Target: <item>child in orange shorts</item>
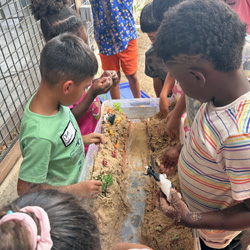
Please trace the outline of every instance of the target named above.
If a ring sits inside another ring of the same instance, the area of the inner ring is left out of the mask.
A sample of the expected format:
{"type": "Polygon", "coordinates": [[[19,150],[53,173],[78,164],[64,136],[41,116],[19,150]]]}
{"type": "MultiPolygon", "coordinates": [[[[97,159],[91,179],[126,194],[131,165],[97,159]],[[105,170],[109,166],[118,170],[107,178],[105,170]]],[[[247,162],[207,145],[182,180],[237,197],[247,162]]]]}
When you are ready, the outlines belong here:
{"type": "Polygon", "coordinates": [[[102,68],[105,70],[114,70],[118,73],[119,79],[115,84],[114,82],[110,92],[112,99],[120,99],[120,92],[119,85],[121,75],[120,72],[120,65],[129,82],[130,87],[134,97],[139,98],[141,97],[139,80],[137,76],[138,56],[138,52],[137,37],[134,18],[133,15],[133,2],[132,0],[117,2],[112,2],[112,7],[110,1],[91,0],[91,3],[94,20],[95,38],[99,47],[102,64],[102,68]]]}

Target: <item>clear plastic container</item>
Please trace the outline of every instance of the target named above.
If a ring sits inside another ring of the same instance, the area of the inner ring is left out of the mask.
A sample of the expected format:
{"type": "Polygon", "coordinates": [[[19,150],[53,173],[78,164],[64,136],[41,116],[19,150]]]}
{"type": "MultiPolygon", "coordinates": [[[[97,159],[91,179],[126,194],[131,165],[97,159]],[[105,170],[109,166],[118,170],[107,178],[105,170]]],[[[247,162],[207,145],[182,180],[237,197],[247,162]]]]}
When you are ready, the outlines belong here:
{"type": "MultiPolygon", "coordinates": [[[[105,106],[113,106],[114,103],[121,103],[120,109],[121,108],[123,113],[127,115],[129,119],[132,119],[132,121],[139,121],[150,117],[154,115],[158,112],[159,112],[159,98],[148,98],[150,99],[145,98],[143,98],[138,99],[128,99],[110,100],[104,101],[102,105],[102,111],[105,106]]],[[[93,144],[91,145],[90,145],[85,159],[83,169],[79,177],[79,182],[86,179],[88,175],[90,177],[92,176],[94,161],[98,151],[98,146],[97,146],[93,144]]],[[[100,133],[101,131],[101,126],[102,122],[101,119],[100,119],[96,127],[95,132],[100,133]]]]}

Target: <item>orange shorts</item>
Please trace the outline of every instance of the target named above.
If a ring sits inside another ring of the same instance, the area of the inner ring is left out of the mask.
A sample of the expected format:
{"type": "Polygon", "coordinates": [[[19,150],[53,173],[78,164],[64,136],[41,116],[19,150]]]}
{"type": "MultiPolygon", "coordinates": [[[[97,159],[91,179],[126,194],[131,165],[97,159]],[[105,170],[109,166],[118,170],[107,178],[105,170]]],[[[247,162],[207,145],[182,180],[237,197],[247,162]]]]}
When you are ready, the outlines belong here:
{"type": "Polygon", "coordinates": [[[133,40],[129,41],[128,46],[125,50],[117,54],[107,56],[103,54],[99,54],[101,59],[102,65],[102,69],[105,70],[115,70],[116,72],[120,71],[120,61],[121,63],[121,67],[125,75],[130,75],[134,74],[137,70],[138,64],[138,51],[137,38],[133,40]]]}

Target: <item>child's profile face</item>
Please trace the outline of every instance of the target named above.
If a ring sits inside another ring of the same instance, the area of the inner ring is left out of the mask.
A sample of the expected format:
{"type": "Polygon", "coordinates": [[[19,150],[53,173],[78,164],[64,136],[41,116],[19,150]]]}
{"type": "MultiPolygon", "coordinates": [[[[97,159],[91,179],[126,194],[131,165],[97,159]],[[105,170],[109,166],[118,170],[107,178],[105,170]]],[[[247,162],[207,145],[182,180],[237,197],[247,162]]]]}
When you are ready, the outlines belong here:
{"type": "Polygon", "coordinates": [[[153,43],[154,43],[156,36],[157,32],[151,32],[146,34],[148,35],[148,36],[152,44],[153,43]]]}
{"type": "Polygon", "coordinates": [[[85,92],[85,89],[89,87],[93,79],[93,77],[89,77],[81,82],[81,83],[77,85],[73,83],[70,87],[69,93],[66,95],[65,96],[64,103],[62,103],[63,105],[68,106],[72,105],[78,102],[82,97],[85,92]]]}

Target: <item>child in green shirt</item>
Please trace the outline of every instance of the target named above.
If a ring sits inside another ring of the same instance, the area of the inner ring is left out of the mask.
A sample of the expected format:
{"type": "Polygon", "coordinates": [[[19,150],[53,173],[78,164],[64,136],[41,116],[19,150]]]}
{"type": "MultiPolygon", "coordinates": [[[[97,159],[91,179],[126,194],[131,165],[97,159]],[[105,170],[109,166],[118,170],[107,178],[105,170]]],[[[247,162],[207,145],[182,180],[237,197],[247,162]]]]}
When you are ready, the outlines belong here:
{"type": "MultiPolygon", "coordinates": [[[[98,68],[97,60],[94,54],[88,46],[79,38],[73,35],[66,34],[58,36],[47,42],[42,51],[40,62],[41,82],[39,88],[34,96],[29,101],[25,109],[20,131],[20,144],[23,160],[20,168],[18,184],[18,194],[21,195],[35,189],[46,189],[51,188],[83,197],[93,197],[98,194],[99,188],[102,184],[100,181],[85,181],[77,183],[78,177],[84,162],[84,146],[79,128],[73,114],[67,106],[74,104],[81,98],[84,91],[91,83],[98,68]]],[[[103,138],[100,134],[96,143],[103,142],[103,138]]]]}

